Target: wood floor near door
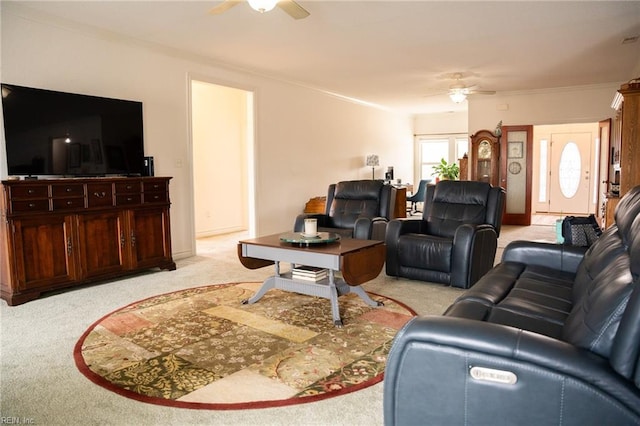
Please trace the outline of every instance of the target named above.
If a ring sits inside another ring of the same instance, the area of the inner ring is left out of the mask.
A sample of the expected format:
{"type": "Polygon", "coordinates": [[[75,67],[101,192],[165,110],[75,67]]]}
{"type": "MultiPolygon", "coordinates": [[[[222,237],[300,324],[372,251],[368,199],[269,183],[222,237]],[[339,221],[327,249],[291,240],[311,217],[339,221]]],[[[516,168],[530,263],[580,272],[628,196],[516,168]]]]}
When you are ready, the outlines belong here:
{"type": "Polygon", "coordinates": [[[562,219],[566,216],[563,215],[549,214],[537,214],[533,215],[531,221],[532,225],[555,225],[557,219],[562,219]]]}

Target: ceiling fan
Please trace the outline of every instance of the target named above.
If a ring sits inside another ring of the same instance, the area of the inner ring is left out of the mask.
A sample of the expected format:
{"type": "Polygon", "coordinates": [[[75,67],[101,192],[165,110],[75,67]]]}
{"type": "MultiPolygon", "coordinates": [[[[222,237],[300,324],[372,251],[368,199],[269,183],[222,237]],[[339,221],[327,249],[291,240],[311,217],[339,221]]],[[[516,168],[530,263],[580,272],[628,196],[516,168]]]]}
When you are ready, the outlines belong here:
{"type": "Polygon", "coordinates": [[[461,81],[462,77],[462,73],[454,73],[451,78],[455,79],[455,83],[451,85],[448,93],[451,100],[456,103],[460,103],[464,101],[468,95],[477,94],[492,95],[496,93],[495,91],[485,90],[480,90],[474,89],[475,85],[473,86],[467,86],[461,81]]]}
{"type": "MultiPolygon", "coordinates": [[[[261,13],[267,12],[271,10],[276,6],[288,14],[295,19],[303,19],[309,16],[310,13],[293,0],[246,0],[249,4],[251,8],[261,13]]],[[[208,12],[213,15],[218,15],[245,1],[243,0],[224,0],[224,2],[213,8],[208,12]]]]}

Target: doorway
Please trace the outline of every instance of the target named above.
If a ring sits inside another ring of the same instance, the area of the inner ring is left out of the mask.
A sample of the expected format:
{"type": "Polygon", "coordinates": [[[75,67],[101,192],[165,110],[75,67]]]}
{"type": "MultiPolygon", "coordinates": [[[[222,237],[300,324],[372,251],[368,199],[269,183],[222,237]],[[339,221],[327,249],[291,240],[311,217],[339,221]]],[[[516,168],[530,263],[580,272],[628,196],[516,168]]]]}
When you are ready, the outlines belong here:
{"type": "Polygon", "coordinates": [[[584,215],[594,213],[597,200],[599,164],[597,154],[597,143],[599,139],[599,123],[583,123],[575,124],[534,126],[534,163],[533,172],[534,213],[546,213],[584,215]]]}
{"type": "MultiPolygon", "coordinates": [[[[190,83],[191,99],[191,138],[193,173],[194,231],[195,239],[243,231],[251,231],[253,201],[253,143],[254,123],[253,92],[237,88],[224,86],[209,82],[192,79],[190,83]]],[[[194,240],[194,251],[198,250],[194,240]]]]}

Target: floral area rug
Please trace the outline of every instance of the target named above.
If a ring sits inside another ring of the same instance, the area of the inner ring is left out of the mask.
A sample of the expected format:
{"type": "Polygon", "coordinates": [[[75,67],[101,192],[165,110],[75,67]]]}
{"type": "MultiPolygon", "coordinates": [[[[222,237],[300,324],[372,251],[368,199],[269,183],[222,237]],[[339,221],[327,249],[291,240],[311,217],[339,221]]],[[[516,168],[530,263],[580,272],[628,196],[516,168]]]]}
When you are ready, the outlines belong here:
{"type": "Polygon", "coordinates": [[[76,345],[74,352],[75,362],[80,371],[95,383],[124,396],[145,402],[176,407],[219,410],[274,407],[314,401],[359,390],[381,381],[391,343],[398,330],[415,314],[411,309],[392,299],[369,293],[372,299],[385,303],[379,307],[368,306],[355,293],[339,297],[339,307],[344,326],[340,329],[333,325],[330,302],[326,299],[273,289],[252,305],[240,303],[256,292],[262,283],[237,283],[201,287],[162,295],[131,304],[100,319],[85,332],[76,345]]]}

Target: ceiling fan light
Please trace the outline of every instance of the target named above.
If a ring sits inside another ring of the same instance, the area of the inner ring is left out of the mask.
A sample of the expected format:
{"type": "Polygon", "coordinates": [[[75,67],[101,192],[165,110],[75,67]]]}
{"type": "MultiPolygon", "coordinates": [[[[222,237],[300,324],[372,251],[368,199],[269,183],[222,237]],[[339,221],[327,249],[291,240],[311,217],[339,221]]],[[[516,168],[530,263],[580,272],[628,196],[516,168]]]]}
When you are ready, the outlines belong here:
{"type": "Polygon", "coordinates": [[[270,11],[275,7],[278,2],[278,0],[248,0],[250,7],[259,12],[262,13],[270,11]]]}
{"type": "Polygon", "coordinates": [[[463,102],[466,98],[466,94],[465,94],[461,91],[452,91],[449,95],[451,100],[455,103],[459,103],[463,102]]]}

